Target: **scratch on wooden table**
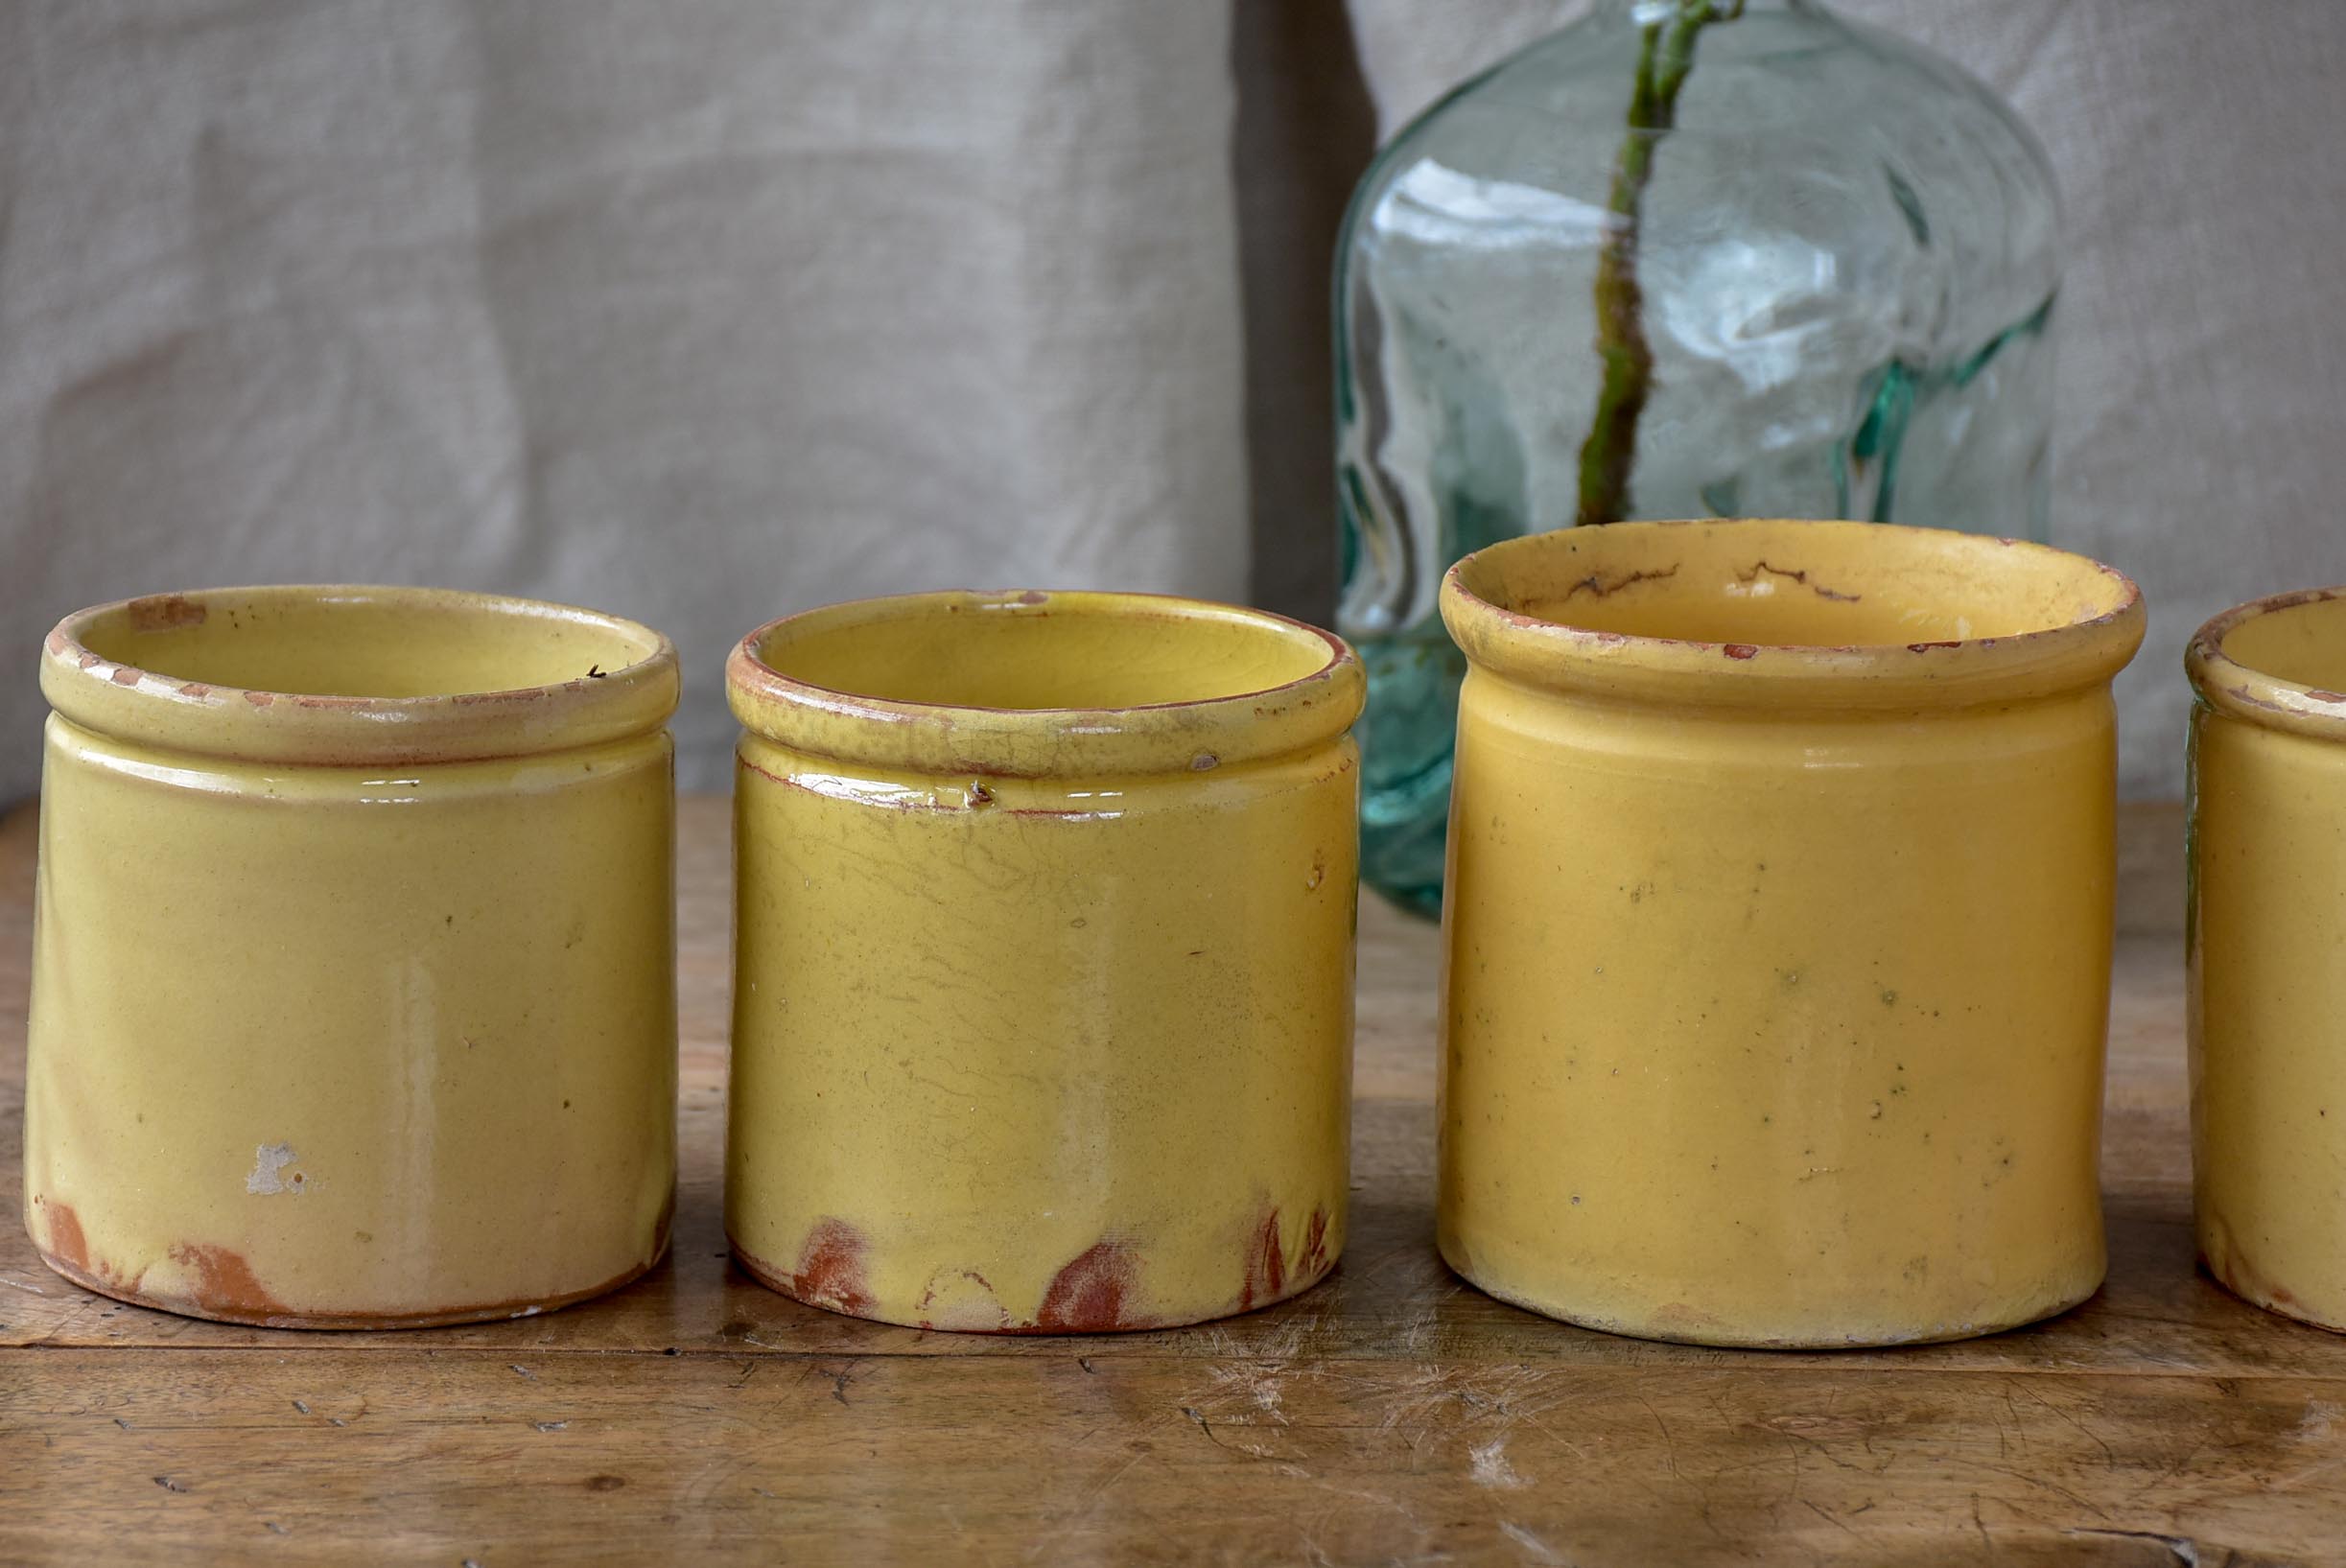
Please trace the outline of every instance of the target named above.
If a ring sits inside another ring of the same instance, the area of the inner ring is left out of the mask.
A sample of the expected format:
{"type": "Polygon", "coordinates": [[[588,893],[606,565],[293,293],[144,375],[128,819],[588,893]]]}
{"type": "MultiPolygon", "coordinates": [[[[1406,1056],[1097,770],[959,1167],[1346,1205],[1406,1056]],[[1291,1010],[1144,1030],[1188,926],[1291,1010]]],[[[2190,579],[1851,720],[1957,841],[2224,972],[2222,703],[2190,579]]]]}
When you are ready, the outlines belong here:
{"type": "Polygon", "coordinates": [[[2108,1443],[2075,1416],[2059,1408],[2037,1390],[2016,1380],[2007,1384],[2007,1389],[2015,1387],[2058,1419],[2066,1423],[2100,1449],[2105,1461],[2114,1466],[2119,1463],[2118,1456],[2108,1443]]]}
{"type": "Polygon", "coordinates": [[[1243,1362],[1235,1365],[1208,1368],[1208,1376],[1213,1388],[1211,1397],[1241,1399],[1250,1402],[1270,1420],[1280,1425],[1288,1425],[1288,1418],[1281,1409],[1283,1393],[1278,1367],[1243,1362]]]}
{"type": "Polygon", "coordinates": [[[1397,1374],[1397,1386],[1390,1385],[1389,1402],[1378,1424],[1380,1430],[1391,1431],[1398,1427],[1422,1425],[1430,1416],[1458,1399],[1457,1383],[1471,1374],[1467,1369],[1420,1364],[1397,1374]]]}
{"type": "Polygon", "coordinates": [[[1534,1533],[1511,1521],[1501,1520],[1499,1524],[1500,1531],[1532,1556],[1536,1561],[1547,1565],[1562,1565],[1567,1560],[1534,1533]]]}
{"type": "MultiPolygon", "coordinates": [[[[2024,1471],[2016,1467],[1998,1464],[1980,1464],[1979,1468],[2021,1483],[2024,1486],[2050,1493],[2077,1508],[2103,1518],[2110,1517],[2108,1509],[2069,1488],[2059,1486],[2041,1475],[2024,1471]]],[[[2007,1507],[2012,1500],[2006,1498],[2007,1507]]]]}
{"type": "Polygon", "coordinates": [[[1675,1439],[1667,1423],[1645,1395],[1639,1394],[1637,1401],[1654,1422],[1664,1442],[1664,1455],[1668,1470],[1673,1479],[1682,1479],[1679,1471],[1675,1439]]]}
{"type": "Polygon", "coordinates": [[[1802,1498],[1797,1500],[1806,1508],[1826,1523],[1856,1538],[1858,1533],[1853,1528],[1831,1511],[1810,1499],[1802,1498]]]}
{"type": "Polygon", "coordinates": [[[1508,1489],[1520,1488],[1530,1485],[1513,1467],[1505,1455],[1507,1439],[1502,1436],[1469,1447],[1470,1476],[1473,1482],[1481,1486],[1508,1489]]]}
{"type": "Polygon", "coordinates": [[[2130,1530],[2079,1527],[2062,1530],[2063,1535],[2127,1538],[2154,1542],[2167,1547],[2178,1562],[2190,1568],[2197,1568],[2200,1559],[2196,1542],[2189,1538],[2161,1533],[2130,1530]]]}

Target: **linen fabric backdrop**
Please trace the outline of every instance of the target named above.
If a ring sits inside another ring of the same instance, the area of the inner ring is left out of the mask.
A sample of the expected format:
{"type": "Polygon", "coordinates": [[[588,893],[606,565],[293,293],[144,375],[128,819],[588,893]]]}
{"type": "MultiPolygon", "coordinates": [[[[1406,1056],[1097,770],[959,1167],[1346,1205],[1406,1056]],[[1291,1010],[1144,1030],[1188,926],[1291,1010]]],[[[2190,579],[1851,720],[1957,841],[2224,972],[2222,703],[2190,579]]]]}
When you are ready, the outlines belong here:
{"type": "MultiPolygon", "coordinates": [[[[135,594],[242,581],[434,582],[566,599],[639,617],[677,639],[688,673],[676,732],[686,784],[722,786],[732,736],[719,669],[730,641],[772,615],[841,597],[936,586],[1126,586],[1255,601],[1325,620],[1334,575],[1325,283],[1341,203],[1374,146],[1447,85],[1580,12],[1536,0],[7,0],[0,22],[0,639],[18,661],[0,690],[0,801],[37,783],[36,642],[70,608],[135,594]]],[[[2149,644],[2121,684],[2125,791],[2180,793],[2184,638],[2224,603],[2283,588],[2346,580],[2346,540],[2325,504],[2346,490],[2346,5],[2298,0],[2237,7],[2116,0],[1840,0],[1842,13],[1901,31],[1965,64],[2011,101],[2047,145],[2066,196],[2054,542],[2114,561],[2143,582],[2153,607],[2149,644]]]]}

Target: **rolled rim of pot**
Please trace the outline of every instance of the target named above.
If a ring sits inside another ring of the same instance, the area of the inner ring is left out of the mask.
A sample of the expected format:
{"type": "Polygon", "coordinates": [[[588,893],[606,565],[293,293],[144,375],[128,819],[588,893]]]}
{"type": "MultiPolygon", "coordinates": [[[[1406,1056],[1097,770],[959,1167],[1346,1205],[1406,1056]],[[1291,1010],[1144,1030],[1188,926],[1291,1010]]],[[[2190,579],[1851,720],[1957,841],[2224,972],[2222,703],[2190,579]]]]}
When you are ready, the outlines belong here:
{"type": "Polygon", "coordinates": [[[1272,613],[1183,597],[1131,593],[958,590],[853,600],[781,618],[754,630],[734,649],[726,670],[731,711],[751,734],[794,751],[929,776],[1043,777],[1200,773],[1312,749],[1342,737],[1361,713],[1367,684],[1357,654],[1335,634],[1272,613]]]}
{"type": "Polygon", "coordinates": [[[2281,593],[2234,606],[2203,623],[2186,647],[2185,669],[2198,698],[2204,705],[2257,724],[2333,742],[2346,740],[2346,585],[2281,593]]]}
{"type": "Polygon", "coordinates": [[[392,765],[510,758],[594,745],[658,731],[677,707],[678,657],[669,638],[641,623],[588,609],[506,596],[403,586],[270,585],[189,591],[116,601],[70,613],[48,634],[40,663],[40,689],[59,718],[116,740],[225,760],[320,765],[392,765]]]}
{"type": "Polygon", "coordinates": [[[1659,705],[1863,713],[2014,703],[2104,685],[2132,658],[2144,636],[2145,609],[2138,586],[2112,567],[2033,542],[1913,527],[1844,521],[1724,519],[1616,523],[1510,539],[1466,556],[1443,578],[1440,606],[1445,624],[1473,666],[1514,682],[1591,698],[1659,705]]]}

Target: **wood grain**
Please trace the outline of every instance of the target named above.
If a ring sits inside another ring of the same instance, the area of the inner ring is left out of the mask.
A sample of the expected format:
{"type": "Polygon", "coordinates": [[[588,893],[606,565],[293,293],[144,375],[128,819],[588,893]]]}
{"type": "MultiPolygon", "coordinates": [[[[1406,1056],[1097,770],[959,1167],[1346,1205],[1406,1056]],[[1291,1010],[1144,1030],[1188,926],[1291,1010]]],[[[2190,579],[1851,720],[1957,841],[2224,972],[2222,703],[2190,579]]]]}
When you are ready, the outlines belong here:
{"type": "MultiPolygon", "coordinates": [[[[1434,932],[1373,903],[1363,906],[1354,1236],[1333,1280],[1285,1306],[1205,1328],[1089,1340],[964,1338],[862,1323],[796,1305],[755,1286],[726,1265],[718,1224],[728,912],[724,805],[692,799],[682,816],[683,1166],[675,1253],[652,1276],[606,1300],[528,1322],[382,1335],[269,1332],[176,1320],[87,1296],[43,1271],[19,1229],[0,1229],[0,1561],[92,1561],[135,1533],[141,1554],[239,1561],[841,1561],[1483,1560],[1537,1563],[1900,1562],[2314,1563],[2346,1561],[2346,1340],[2255,1312],[2193,1271],[2182,1059],[2178,819],[2168,807],[2128,811],[2103,1171],[2114,1255],[2104,1292],[2055,1322],[1983,1341],[1889,1353],[1735,1353],[1624,1341],[1548,1322],[1488,1299],[1449,1275],[1431,1250],[1434,932]]],[[[25,811],[0,825],[0,1211],[20,1205],[21,1042],[34,822],[25,811]]]]}

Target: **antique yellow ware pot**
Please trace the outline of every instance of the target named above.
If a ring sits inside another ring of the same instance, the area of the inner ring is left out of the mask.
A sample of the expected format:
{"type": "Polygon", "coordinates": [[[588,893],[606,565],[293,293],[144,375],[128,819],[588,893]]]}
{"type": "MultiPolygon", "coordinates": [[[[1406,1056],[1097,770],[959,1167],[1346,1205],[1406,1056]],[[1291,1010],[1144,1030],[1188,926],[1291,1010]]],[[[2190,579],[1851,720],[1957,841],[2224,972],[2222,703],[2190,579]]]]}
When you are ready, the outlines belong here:
{"type": "Polygon", "coordinates": [[[2203,625],[2186,652],[2194,699],[2191,729],[2190,1020],[2195,1227],[2199,1253],[2219,1282],[2255,1304],[2326,1327],[2346,1329],[2346,587],[2284,595],[2237,607],[2203,625]]]}
{"type": "Polygon", "coordinates": [[[1615,524],[1512,540],[1465,558],[1443,584],[1442,613],[1466,656],[1450,834],[1440,1143],[1440,1247],[1456,1271],[1493,1295],[1557,1318],[1625,1334],[1731,1346],[1827,1346],[1940,1340],[1990,1332],[2060,1312],[2094,1292],[2105,1268],[2096,1168],[2113,915],[2114,716],[2108,684],[2139,644],[2145,616],[2134,585],[2096,562],[2027,543],[1864,523],[1720,522],[1615,524]]]}
{"type": "Polygon", "coordinates": [[[1358,757],[1348,732],[1364,700],[1360,665],[1336,637],[1268,614],[1148,595],[936,593],[843,604],[778,620],[747,637],[729,661],[729,700],[745,728],[737,768],[737,938],[726,1223],[736,1257],[761,1281],[800,1300],[852,1315],[945,1329],[1071,1333],[1177,1325],[1259,1307],[1308,1288],[1335,1262],[1346,1229],[1358,757]]]}
{"type": "Polygon", "coordinates": [[[527,1315],[612,1289],[647,1270],[665,1247],[675,1168],[671,759],[666,721],[677,699],[676,657],[667,639],[632,621],[528,600],[403,588],[262,587],[135,599],[69,615],[47,639],[40,678],[48,700],[26,1111],[27,1225],[51,1268],[109,1297],[196,1316],[279,1326],[381,1327],[527,1315]]]}

